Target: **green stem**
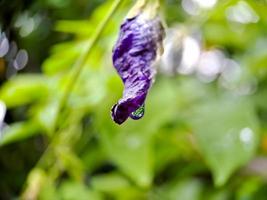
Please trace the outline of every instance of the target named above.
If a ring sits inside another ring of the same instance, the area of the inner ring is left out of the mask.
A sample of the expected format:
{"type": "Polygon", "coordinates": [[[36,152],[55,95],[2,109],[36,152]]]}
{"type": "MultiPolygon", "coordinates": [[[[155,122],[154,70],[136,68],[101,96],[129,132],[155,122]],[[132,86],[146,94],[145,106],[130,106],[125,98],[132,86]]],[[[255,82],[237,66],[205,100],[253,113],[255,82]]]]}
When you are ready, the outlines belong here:
{"type": "Polygon", "coordinates": [[[58,109],[56,113],[56,119],[54,123],[53,132],[56,132],[59,119],[59,115],[60,111],[64,108],[73,89],[76,83],[79,78],[82,71],[85,66],[87,59],[91,53],[92,50],[94,46],[98,41],[103,31],[111,17],[115,14],[115,12],[120,5],[123,1],[124,0],[115,0],[112,5],[107,15],[106,16],[97,28],[88,45],[86,49],[81,55],[75,63],[72,70],[64,91],[62,96],[59,102],[58,109]]]}
{"type": "Polygon", "coordinates": [[[81,55],[76,62],[73,67],[69,78],[62,96],[61,97],[59,101],[59,105],[58,105],[55,119],[54,123],[53,128],[54,137],[50,144],[47,148],[38,162],[36,166],[40,166],[43,162],[53,146],[57,138],[58,138],[56,134],[59,130],[58,129],[59,116],[61,112],[64,108],[73,89],[82,72],[82,71],[85,66],[87,60],[95,44],[96,44],[108,22],[122,2],[124,1],[122,0],[115,0],[110,9],[107,15],[100,24],[97,28],[94,34],[91,39],[91,41],[88,45],[86,49],[81,55]]]}

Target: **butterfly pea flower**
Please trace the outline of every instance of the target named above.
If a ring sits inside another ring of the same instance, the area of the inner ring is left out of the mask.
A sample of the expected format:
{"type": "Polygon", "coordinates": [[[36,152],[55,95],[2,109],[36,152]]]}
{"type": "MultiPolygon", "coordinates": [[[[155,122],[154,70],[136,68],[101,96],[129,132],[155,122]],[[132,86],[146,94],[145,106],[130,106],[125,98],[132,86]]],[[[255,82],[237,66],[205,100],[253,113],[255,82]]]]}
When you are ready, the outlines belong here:
{"type": "Polygon", "coordinates": [[[126,121],[128,117],[129,117],[135,120],[140,119],[144,114],[144,107],[147,94],[153,82],[156,70],[153,66],[161,49],[164,32],[160,19],[155,13],[155,6],[154,8],[149,5],[144,4],[138,7],[139,11],[134,10],[134,16],[127,17],[123,24],[121,25],[119,37],[113,49],[113,64],[124,84],[123,96],[112,108],[112,118],[117,124],[121,124],[126,121]]]}

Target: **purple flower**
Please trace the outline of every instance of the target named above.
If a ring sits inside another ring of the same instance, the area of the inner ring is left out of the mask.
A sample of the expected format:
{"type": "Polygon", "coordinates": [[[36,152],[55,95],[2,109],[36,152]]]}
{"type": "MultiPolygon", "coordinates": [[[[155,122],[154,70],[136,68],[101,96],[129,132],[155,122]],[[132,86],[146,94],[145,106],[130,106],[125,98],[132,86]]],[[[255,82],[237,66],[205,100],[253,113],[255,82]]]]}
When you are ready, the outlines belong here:
{"type": "Polygon", "coordinates": [[[151,19],[145,19],[143,15],[141,13],[135,17],[128,19],[122,24],[119,37],[113,51],[113,63],[124,84],[124,88],[123,97],[112,107],[112,118],[116,123],[121,124],[130,116],[133,119],[140,119],[144,113],[144,104],[148,91],[152,84],[155,73],[155,70],[152,65],[156,59],[158,51],[161,45],[164,33],[161,23],[158,17],[151,19]]]}

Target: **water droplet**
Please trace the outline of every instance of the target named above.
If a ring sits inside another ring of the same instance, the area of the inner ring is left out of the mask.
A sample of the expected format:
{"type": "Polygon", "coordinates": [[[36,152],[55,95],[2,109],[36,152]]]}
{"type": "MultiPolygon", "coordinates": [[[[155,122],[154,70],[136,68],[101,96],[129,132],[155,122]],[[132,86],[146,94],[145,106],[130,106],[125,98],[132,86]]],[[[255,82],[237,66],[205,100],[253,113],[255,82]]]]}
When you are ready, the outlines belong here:
{"type": "Polygon", "coordinates": [[[137,120],[143,117],[145,112],[145,108],[144,103],[143,105],[139,107],[136,111],[132,112],[130,116],[132,119],[137,120]]]}

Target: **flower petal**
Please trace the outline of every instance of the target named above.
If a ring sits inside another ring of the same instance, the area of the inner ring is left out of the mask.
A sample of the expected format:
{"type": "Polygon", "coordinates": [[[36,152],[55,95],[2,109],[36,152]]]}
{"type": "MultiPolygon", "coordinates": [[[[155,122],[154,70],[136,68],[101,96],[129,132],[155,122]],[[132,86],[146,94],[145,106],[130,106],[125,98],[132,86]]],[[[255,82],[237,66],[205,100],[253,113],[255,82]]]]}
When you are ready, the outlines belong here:
{"type": "Polygon", "coordinates": [[[145,100],[149,89],[152,84],[155,73],[155,69],[152,67],[153,63],[156,59],[158,49],[163,37],[163,30],[159,18],[146,20],[141,14],[133,18],[127,19],[121,26],[119,38],[113,50],[113,63],[124,84],[124,89],[123,96],[112,109],[112,117],[115,122],[121,125],[129,116],[134,119],[138,119],[142,117],[142,114],[138,117],[132,114],[134,112],[144,105],[145,100]]]}

